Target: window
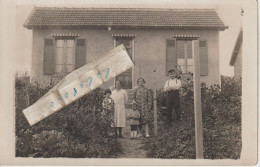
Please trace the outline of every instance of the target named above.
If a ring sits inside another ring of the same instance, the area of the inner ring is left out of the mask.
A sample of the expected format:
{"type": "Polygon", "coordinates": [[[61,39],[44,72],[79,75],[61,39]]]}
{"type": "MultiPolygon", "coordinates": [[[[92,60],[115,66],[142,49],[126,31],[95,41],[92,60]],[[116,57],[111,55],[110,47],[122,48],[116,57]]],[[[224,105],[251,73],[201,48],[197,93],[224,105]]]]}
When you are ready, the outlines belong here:
{"type": "Polygon", "coordinates": [[[44,42],[44,56],[43,69],[43,73],[44,75],[63,74],[70,72],[86,64],[86,40],[81,38],[77,39],[73,38],[66,39],[62,38],[56,38],[56,40],[54,39],[45,39],[44,42]]]}
{"type": "Polygon", "coordinates": [[[55,63],[56,61],[55,68],[55,73],[65,73],[73,71],[75,68],[75,40],[73,39],[57,39],[56,42],[56,56],[55,63]]]}
{"type": "Polygon", "coordinates": [[[182,69],[182,73],[192,73],[193,71],[193,67],[192,50],[192,41],[181,40],[177,40],[177,65],[182,69]]]}
{"type": "MultiPolygon", "coordinates": [[[[171,69],[175,69],[179,66],[182,70],[182,73],[186,74],[189,73],[193,73],[193,67],[192,46],[192,40],[197,40],[195,39],[190,40],[192,39],[177,38],[178,39],[174,38],[170,39],[166,39],[166,74],[167,75],[169,70],[171,69]]],[[[199,51],[200,61],[200,72],[201,76],[207,76],[208,74],[208,41],[206,40],[200,40],[194,47],[198,47],[199,51]]]]}

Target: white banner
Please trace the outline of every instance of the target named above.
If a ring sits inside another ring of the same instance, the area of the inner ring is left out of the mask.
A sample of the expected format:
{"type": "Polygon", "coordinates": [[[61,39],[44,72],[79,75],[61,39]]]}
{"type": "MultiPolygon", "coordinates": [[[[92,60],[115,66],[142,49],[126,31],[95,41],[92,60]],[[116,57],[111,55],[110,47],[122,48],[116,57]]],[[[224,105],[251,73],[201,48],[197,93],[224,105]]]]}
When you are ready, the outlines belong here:
{"type": "Polygon", "coordinates": [[[103,55],[78,69],[72,72],[67,75],[56,85],[47,93],[31,106],[22,111],[31,126],[52,114],[56,112],[65,106],[71,103],[84,95],[88,94],[90,92],[103,84],[110,79],[133,67],[134,65],[127,52],[124,46],[125,45],[121,45],[103,55]]]}

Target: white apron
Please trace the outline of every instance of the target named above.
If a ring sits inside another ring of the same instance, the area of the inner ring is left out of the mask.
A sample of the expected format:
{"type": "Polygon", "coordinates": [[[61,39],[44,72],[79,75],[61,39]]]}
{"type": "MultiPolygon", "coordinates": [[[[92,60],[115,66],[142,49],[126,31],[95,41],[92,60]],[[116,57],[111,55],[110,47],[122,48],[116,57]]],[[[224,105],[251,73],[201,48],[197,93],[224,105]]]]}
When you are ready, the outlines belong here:
{"type": "Polygon", "coordinates": [[[114,117],[115,127],[125,127],[126,125],[125,107],[125,105],[126,101],[127,103],[128,98],[127,93],[126,91],[122,89],[118,91],[118,89],[117,91],[116,89],[112,91],[112,93],[111,97],[114,101],[115,107],[114,117]]]}

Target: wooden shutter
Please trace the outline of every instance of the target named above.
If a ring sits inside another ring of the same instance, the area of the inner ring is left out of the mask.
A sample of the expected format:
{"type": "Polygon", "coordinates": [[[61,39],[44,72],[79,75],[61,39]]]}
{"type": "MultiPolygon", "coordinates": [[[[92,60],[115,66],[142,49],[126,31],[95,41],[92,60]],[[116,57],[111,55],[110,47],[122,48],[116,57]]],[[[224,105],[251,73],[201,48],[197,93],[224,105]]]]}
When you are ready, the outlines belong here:
{"type": "Polygon", "coordinates": [[[76,44],[75,59],[75,67],[76,69],[86,64],[86,40],[84,39],[77,39],[76,44]]]}
{"type": "Polygon", "coordinates": [[[43,74],[46,75],[50,75],[54,74],[55,64],[55,53],[54,40],[52,39],[45,39],[44,42],[44,55],[43,70],[43,74]]]}
{"type": "Polygon", "coordinates": [[[177,67],[177,61],[176,46],[176,39],[167,39],[166,42],[166,73],[168,76],[168,71],[177,67]]]}
{"type": "Polygon", "coordinates": [[[207,76],[208,74],[208,42],[205,40],[200,40],[199,42],[199,46],[200,62],[200,75],[203,76],[207,76]]]}

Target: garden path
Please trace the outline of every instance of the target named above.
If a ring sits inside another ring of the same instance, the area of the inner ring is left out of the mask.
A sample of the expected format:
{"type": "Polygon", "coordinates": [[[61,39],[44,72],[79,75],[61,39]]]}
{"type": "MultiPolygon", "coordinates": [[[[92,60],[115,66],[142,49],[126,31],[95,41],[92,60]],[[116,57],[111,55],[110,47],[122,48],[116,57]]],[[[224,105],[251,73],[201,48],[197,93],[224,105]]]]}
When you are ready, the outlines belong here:
{"type": "MultiPolygon", "coordinates": [[[[122,150],[122,154],[120,154],[118,158],[146,158],[146,150],[144,148],[144,138],[130,139],[130,126],[128,125],[124,128],[123,129],[123,134],[124,138],[120,139],[120,138],[118,139],[121,144],[122,150]]],[[[126,116],[127,114],[127,109],[126,111],[126,116]]]]}
{"type": "Polygon", "coordinates": [[[123,139],[119,139],[120,142],[122,147],[122,151],[123,151],[119,158],[146,158],[146,149],[145,151],[143,147],[144,145],[142,141],[142,139],[138,139],[132,140],[129,138],[125,138],[123,139]]]}

